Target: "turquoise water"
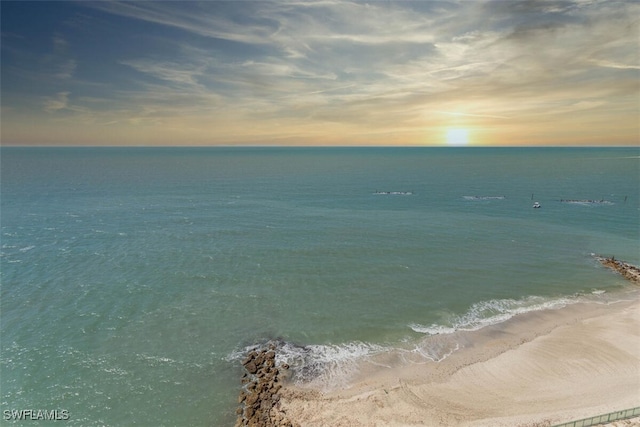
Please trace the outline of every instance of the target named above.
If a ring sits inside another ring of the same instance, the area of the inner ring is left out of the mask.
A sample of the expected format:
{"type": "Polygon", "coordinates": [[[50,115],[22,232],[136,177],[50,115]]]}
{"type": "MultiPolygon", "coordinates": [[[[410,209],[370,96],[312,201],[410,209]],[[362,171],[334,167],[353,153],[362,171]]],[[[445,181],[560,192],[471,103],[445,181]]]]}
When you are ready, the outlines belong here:
{"type": "Polygon", "coordinates": [[[275,338],[285,343],[283,356],[294,366],[293,379],[298,382],[321,381],[326,387],[342,385],[353,362],[388,349],[404,348],[437,360],[444,350],[430,347],[423,339],[433,333],[476,328],[503,320],[519,312],[559,306],[586,296],[608,295],[626,286],[623,280],[600,267],[590,254],[612,255],[640,265],[639,148],[1,148],[1,297],[1,410],[67,410],[73,426],[232,426],[241,370],[238,360],[246,348],[275,338]],[[531,209],[534,201],[540,202],[542,209],[531,209]]]}

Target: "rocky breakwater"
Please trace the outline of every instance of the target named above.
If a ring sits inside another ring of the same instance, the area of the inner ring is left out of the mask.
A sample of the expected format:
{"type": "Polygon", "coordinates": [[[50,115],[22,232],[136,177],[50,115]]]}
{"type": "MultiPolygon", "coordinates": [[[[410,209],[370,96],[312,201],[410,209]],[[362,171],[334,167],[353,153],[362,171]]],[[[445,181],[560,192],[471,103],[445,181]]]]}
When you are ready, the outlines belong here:
{"type": "Polygon", "coordinates": [[[243,387],[238,398],[239,407],[237,411],[238,417],[235,427],[299,427],[289,421],[280,405],[282,382],[285,372],[289,367],[285,364],[276,365],[276,348],[273,344],[269,348],[251,351],[242,362],[246,371],[243,376],[242,381],[243,387]]]}
{"type": "Polygon", "coordinates": [[[597,256],[596,258],[599,260],[602,265],[615,271],[622,275],[626,279],[635,283],[640,284],[640,268],[622,261],[617,260],[613,257],[601,257],[597,256]]]}

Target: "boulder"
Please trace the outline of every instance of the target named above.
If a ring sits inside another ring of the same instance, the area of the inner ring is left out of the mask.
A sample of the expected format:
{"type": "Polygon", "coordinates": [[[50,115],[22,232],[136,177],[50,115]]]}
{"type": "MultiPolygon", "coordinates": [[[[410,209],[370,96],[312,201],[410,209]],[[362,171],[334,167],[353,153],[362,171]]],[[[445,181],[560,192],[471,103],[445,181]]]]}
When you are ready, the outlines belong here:
{"type": "Polygon", "coordinates": [[[245,365],[245,369],[251,374],[255,374],[257,372],[258,368],[256,363],[252,360],[245,365]]]}
{"type": "Polygon", "coordinates": [[[251,352],[241,361],[246,371],[241,380],[244,387],[238,397],[239,409],[235,412],[239,415],[235,426],[242,427],[294,427],[288,419],[285,414],[280,408],[280,391],[282,387],[279,380],[281,369],[288,370],[290,365],[284,364],[277,366],[276,361],[277,346],[272,343],[267,348],[251,352]]]}

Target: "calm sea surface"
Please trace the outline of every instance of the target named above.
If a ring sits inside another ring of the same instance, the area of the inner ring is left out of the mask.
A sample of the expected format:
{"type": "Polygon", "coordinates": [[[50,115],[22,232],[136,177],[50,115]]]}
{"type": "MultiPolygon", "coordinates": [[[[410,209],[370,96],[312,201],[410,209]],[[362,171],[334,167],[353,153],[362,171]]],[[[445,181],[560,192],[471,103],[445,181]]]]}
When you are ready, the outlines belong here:
{"type": "Polygon", "coordinates": [[[283,357],[292,364],[294,381],[337,387],[348,379],[353,362],[390,349],[400,349],[436,360],[446,355],[446,349],[430,348],[425,336],[499,322],[521,312],[559,306],[585,298],[604,298],[625,288],[625,281],[599,266],[591,254],[612,255],[640,265],[639,198],[639,148],[26,148],[1,149],[1,410],[67,410],[70,426],[226,426],[234,423],[242,354],[248,347],[276,338],[285,343],[283,357]]]}

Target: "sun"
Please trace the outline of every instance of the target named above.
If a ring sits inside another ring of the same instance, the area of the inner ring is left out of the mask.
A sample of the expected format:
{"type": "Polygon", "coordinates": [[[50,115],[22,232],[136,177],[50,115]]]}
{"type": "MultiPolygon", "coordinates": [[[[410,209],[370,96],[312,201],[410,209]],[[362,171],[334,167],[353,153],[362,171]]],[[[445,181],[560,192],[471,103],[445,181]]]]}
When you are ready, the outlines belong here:
{"type": "Polygon", "coordinates": [[[448,128],[446,135],[446,141],[447,145],[454,146],[461,146],[469,144],[468,135],[469,133],[467,129],[461,128],[448,128]]]}

